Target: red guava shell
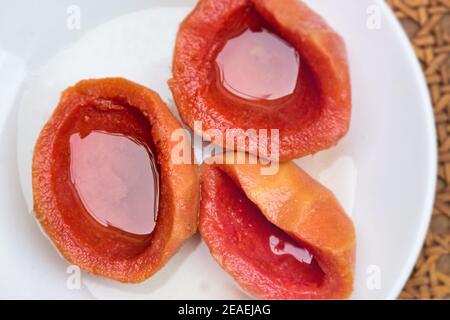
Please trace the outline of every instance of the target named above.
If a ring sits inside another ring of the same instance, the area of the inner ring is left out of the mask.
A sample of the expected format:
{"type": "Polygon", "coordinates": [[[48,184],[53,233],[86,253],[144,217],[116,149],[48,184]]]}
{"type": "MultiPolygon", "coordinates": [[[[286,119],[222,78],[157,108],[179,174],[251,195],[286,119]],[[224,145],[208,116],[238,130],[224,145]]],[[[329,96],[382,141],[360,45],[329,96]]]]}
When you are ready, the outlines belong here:
{"type": "Polygon", "coordinates": [[[258,297],[266,299],[346,299],[352,292],[355,255],[355,233],[353,225],[332,193],[309,176],[301,169],[293,163],[280,164],[278,174],[266,176],[260,174],[261,165],[201,165],[201,198],[199,228],[202,237],[214,257],[224,270],[228,272],[244,290],[258,297]],[[286,267],[288,260],[279,261],[277,256],[265,255],[265,250],[260,250],[259,232],[267,232],[261,229],[267,228],[271,223],[275,232],[281,231],[309,250],[314,256],[318,264],[315,268],[303,268],[300,264],[286,267]],[[255,210],[267,221],[262,224],[255,220],[246,220],[249,215],[254,215],[255,210]],[[304,272],[315,272],[313,276],[305,275],[304,272]],[[261,255],[272,261],[263,261],[261,255]],[[322,276],[317,272],[316,268],[320,268],[322,276]],[[237,219],[245,221],[237,223],[237,219]],[[299,277],[303,280],[295,282],[299,277]]]}
{"type": "Polygon", "coordinates": [[[123,282],[142,282],[159,270],[186,240],[196,232],[197,224],[197,204],[199,200],[199,186],[197,170],[193,164],[172,164],[171,159],[171,151],[175,144],[170,138],[173,131],[181,128],[158,94],[149,89],[122,78],[107,78],[95,80],[84,80],[65,90],[55,111],[41,132],[35,147],[32,168],[32,182],[35,214],[45,232],[66,260],[91,273],[123,282]],[[93,107],[108,113],[121,105],[138,110],[148,119],[151,126],[151,136],[155,145],[160,177],[160,192],[158,218],[156,226],[152,233],[144,238],[121,234],[83,217],[77,206],[65,207],[61,205],[58,197],[71,197],[70,192],[61,192],[68,185],[63,172],[55,172],[68,150],[61,150],[61,134],[64,138],[64,128],[84,108],[93,107]]]}
{"type": "MultiPolygon", "coordinates": [[[[280,160],[284,161],[312,154],[334,146],[348,132],[351,115],[351,93],[349,69],[344,41],[322,18],[300,1],[294,0],[200,0],[196,7],[182,23],[178,32],[173,61],[173,77],[169,82],[176,104],[183,121],[194,130],[194,121],[202,121],[203,130],[218,129],[225,135],[226,129],[280,129],[279,143],[280,160]],[[280,107],[270,108],[240,104],[226,98],[215,90],[211,74],[216,56],[229,38],[227,30],[241,19],[249,7],[254,10],[281,36],[295,47],[301,56],[305,78],[292,99],[280,107]]],[[[225,140],[213,140],[217,145],[225,146],[225,140]]],[[[244,151],[252,152],[248,140],[244,151]]],[[[268,144],[270,153],[270,138],[269,134],[268,144]]]]}

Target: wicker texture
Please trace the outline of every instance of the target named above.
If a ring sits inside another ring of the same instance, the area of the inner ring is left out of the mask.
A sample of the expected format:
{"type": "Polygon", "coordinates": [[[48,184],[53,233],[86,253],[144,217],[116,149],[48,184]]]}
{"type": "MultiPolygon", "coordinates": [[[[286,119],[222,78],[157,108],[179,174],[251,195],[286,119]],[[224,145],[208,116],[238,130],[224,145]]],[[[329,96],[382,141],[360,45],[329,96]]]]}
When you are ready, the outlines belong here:
{"type": "Polygon", "coordinates": [[[450,0],[387,0],[404,27],[411,39],[418,57],[423,67],[433,100],[439,143],[439,161],[438,182],[436,200],[431,224],[423,250],[418,260],[414,271],[400,296],[404,299],[450,299],[450,0]]]}

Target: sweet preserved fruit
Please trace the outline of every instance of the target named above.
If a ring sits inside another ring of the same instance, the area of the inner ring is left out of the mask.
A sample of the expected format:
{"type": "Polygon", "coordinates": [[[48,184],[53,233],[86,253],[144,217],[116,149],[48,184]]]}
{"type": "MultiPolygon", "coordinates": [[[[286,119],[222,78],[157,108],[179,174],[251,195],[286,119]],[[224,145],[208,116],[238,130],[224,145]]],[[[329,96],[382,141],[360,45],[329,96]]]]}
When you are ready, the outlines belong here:
{"type": "MultiPolygon", "coordinates": [[[[225,138],[228,129],[240,129],[245,132],[250,129],[279,129],[279,141],[272,142],[270,137],[264,144],[268,146],[268,154],[272,153],[271,146],[279,143],[280,160],[287,160],[315,153],[335,145],[348,131],[351,113],[351,100],[350,79],[345,44],[339,35],[319,16],[299,0],[202,0],[180,26],[177,38],[173,61],[173,77],[169,82],[177,107],[184,122],[195,130],[194,121],[202,121],[203,130],[219,129],[225,138]]],[[[252,152],[251,145],[258,144],[258,137],[248,136],[246,144],[236,149],[252,152]]],[[[218,145],[226,145],[224,140],[214,140],[218,145]]]]}
{"type": "Polygon", "coordinates": [[[261,175],[261,165],[243,164],[224,165],[204,164],[201,169],[201,201],[199,227],[201,235],[216,260],[248,292],[264,299],[336,299],[348,297],[352,290],[355,241],[355,235],[353,225],[331,192],[310,177],[302,170],[291,162],[280,165],[278,173],[268,176],[261,175]]]}
{"type": "Polygon", "coordinates": [[[36,216],[53,243],[67,260],[89,272],[124,282],[141,282],[159,270],[183,243],[196,231],[199,188],[197,173],[194,164],[176,164],[171,161],[171,151],[176,142],[171,141],[171,133],[181,127],[156,93],[144,87],[121,78],[82,81],[64,91],[59,104],[50,119],[42,130],[35,148],[33,163],[33,193],[36,216]]]}

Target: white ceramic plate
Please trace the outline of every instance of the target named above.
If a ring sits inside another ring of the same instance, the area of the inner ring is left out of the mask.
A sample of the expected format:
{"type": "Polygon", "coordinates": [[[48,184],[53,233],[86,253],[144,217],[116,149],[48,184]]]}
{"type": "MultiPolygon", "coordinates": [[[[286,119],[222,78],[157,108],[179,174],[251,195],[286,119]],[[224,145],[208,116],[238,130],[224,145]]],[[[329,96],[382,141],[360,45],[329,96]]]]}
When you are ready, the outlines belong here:
{"type": "MultiPolygon", "coordinates": [[[[121,1],[97,1],[79,0],[74,7],[71,1],[41,1],[37,4],[23,0],[3,3],[0,15],[0,208],[0,298],[58,298],[219,299],[249,298],[213,260],[198,236],[188,242],[160,273],[142,285],[124,285],[82,273],[79,288],[75,277],[77,273],[63,260],[41,232],[31,211],[30,171],[32,150],[39,131],[55,106],[63,89],[83,78],[110,76],[126,77],[157,90],[176,113],[166,82],[169,77],[173,43],[178,24],[193,5],[194,1],[153,1],[149,0],[121,1]]],[[[307,0],[346,40],[351,64],[354,111],[350,133],[335,148],[298,161],[306,170],[334,191],[355,222],[357,233],[357,260],[354,299],[396,299],[410,273],[420,249],[428,226],[435,189],[436,155],[435,132],[432,111],[427,89],[420,67],[407,38],[398,22],[383,1],[357,0],[307,0]]]]}

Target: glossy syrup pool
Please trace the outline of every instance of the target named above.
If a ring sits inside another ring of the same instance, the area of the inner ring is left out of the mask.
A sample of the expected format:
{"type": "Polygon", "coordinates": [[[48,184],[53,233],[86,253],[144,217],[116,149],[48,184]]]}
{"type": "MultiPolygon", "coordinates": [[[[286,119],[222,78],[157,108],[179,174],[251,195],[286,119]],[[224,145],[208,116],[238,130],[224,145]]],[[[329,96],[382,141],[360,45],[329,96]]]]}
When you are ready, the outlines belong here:
{"type": "Polygon", "coordinates": [[[217,168],[216,175],[217,182],[214,199],[214,203],[212,211],[216,210],[219,221],[222,245],[234,254],[240,257],[253,267],[248,270],[249,274],[255,270],[267,277],[284,283],[293,288],[308,288],[320,286],[324,278],[324,273],[317,259],[309,249],[307,245],[300,240],[295,238],[269,221],[257,205],[250,200],[238,184],[224,172],[217,168]]]}
{"type": "Polygon", "coordinates": [[[228,40],[216,58],[216,72],[219,85],[237,97],[249,100],[277,100],[293,94],[297,86],[300,68],[300,56],[294,47],[267,27],[266,23],[256,13],[249,11],[245,17],[244,22],[228,40]]]}
{"type": "Polygon", "coordinates": [[[293,257],[296,260],[302,263],[311,264],[313,260],[313,255],[305,248],[293,242],[287,241],[275,235],[271,235],[269,238],[269,245],[272,253],[278,256],[283,256],[285,255],[293,257]]]}
{"type": "Polygon", "coordinates": [[[113,227],[132,234],[141,235],[150,234],[155,227],[158,204],[158,173],[152,151],[147,144],[129,136],[123,134],[100,131],[91,131],[86,136],[76,132],[70,136],[70,174],[71,180],[86,211],[99,223],[106,227],[113,227]]]}

